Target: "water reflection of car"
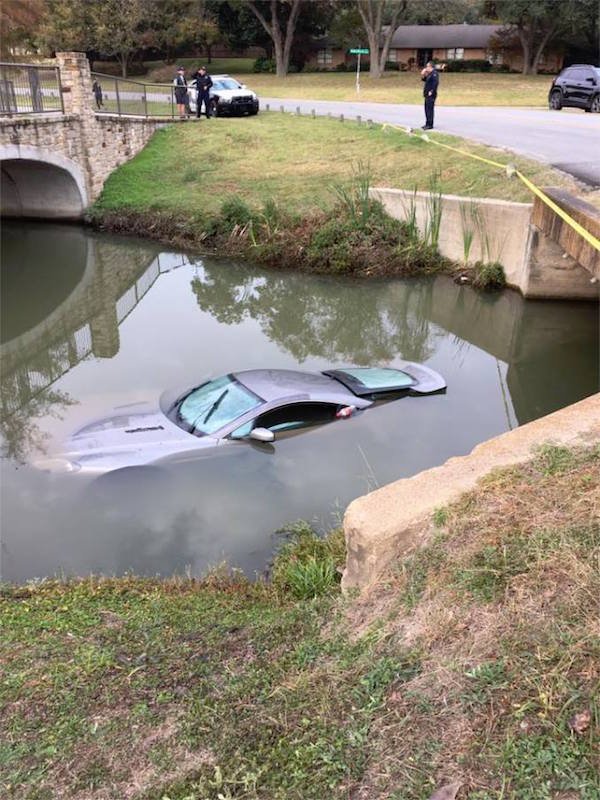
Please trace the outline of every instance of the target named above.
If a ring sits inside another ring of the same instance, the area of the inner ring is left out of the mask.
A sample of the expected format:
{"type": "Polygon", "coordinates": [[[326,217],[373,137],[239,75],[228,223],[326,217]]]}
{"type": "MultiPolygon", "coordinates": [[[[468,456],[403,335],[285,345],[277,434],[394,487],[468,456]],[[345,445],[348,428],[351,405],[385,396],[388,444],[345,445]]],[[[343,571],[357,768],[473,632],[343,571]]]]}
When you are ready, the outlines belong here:
{"type": "MultiPolygon", "coordinates": [[[[213,85],[209,92],[211,108],[211,113],[217,116],[224,115],[256,115],[259,110],[259,101],[257,95],[242,84],[228,75],[212,75],[213,85]]],[[[197,90],[192,84],[188,89],[190,107],[193,113],[197,113],[197,90]]]]}
{"type": "Polygon", "coordinates": [[[208,381],[182,392],[164,392],[157,405],[142,403],[113,409],[112,415],[87,424],[68,439],[61,454],[35,463],[38,468],[56,472],[77,472],[93,476],[133,467],[158,467],[231,453],[252,444],[264,447],[313,427],[351,417],[381,401],[408,395],[423,395],[441,392],[446,388],[445,380],[430,368],[407,361],[398,368],[374,368],[352,367],[316,373],[290,370],[252,370],[233,373],[208,381]]]}

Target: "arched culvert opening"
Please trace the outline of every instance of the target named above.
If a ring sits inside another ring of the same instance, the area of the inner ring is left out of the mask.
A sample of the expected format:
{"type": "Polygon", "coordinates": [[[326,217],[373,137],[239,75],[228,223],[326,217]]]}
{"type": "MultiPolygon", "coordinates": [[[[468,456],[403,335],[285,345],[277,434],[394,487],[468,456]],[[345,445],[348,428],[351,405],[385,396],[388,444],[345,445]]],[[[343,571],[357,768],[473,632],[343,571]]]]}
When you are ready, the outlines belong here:
{"type": "Polygon", "coordinates": [[[66,169],[47,162],[20,158],[3,160],[1,166],[1,188],[0,211],[3,217],[73,220],[81,218],[85,207],[84,198],[76,177],[66,169]]]}

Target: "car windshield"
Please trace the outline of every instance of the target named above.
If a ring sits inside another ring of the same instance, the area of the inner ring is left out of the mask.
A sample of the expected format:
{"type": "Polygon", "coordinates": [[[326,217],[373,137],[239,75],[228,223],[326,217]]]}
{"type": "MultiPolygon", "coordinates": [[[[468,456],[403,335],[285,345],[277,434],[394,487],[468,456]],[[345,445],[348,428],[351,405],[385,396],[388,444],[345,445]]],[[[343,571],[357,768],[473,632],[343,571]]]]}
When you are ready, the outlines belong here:
{"type": "Polygon", "coordinates": [[[213,88],[221,90],[226,89],[242,89],[241,85],[235,80],[230,78],[224,79],[218,79],[214,80],[213,84],[213,88]]]}
{"type": "Polygon", "coordinates": [[[594,67],[593,69],[596,74],[597,77],[600,77],[600,67],[594,67]]]}
{"type": "Polygon", "coordinates": [[[181,401],[177,413],[177,419],[193,433],[206,434],[211,434],[234,421],[247,412],[259,406],[262,400],[236,380],[233,376],[227,375],[209,382],[193,390],[181,401]]]}

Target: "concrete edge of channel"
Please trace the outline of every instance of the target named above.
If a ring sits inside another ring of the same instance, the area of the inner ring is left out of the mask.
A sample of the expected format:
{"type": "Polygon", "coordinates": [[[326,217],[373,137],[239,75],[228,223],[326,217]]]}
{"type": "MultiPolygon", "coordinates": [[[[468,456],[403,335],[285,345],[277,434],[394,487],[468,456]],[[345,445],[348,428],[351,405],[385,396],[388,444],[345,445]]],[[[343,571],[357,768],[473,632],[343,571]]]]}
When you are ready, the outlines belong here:
{"type": "Polygon", "coordinates": [[[347,559],[342,581],[342,591],[356,589],[363,591],[375,584],[392,562],[405,556],[420,545],[426,525],[436,509],[455,501],[465,492],[473,489],[480,479],[496,468],[512,466],[530,459],[534,450],[545,443],[567,446],[600,442],[600,392],[565,408],[479,444],[468,455],[452,458],[442,465],[395,482],[354,500],[346,510],[343,525],[347,548],[347,559]]]}

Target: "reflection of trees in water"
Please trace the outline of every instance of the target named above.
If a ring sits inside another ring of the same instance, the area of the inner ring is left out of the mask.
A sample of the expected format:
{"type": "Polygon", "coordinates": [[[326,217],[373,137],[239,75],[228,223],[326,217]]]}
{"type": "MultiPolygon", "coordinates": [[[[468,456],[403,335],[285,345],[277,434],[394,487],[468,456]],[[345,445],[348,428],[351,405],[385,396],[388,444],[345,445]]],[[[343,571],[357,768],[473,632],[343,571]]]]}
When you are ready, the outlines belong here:
{"type": "Polygon", "coordinates": [[[247,318],[258,321],[265,335],[284,348],[300,361],[317,356],[333,361],[344,360],[358,364],[387,361],[398,355],[418,361],[426,361],[432,350],[429,320],[433,283],[429,281],[383,281],[375,283],[343,282],[295,275],[267,273],[254,268],[232,269],[222,265],[205,265],[191,283],[200,308],[223,324],[238,324],[247,318]]]}
{"type": "MultiPolygon", "coordinates": [[[[63,409],[75,402],[68,394],[52,389],[48,389],[29,400],[27,404],[10,411],[4,411],[0,417],[0,429],[1,455],[21,463],[25,463],[26,455],[37,452],[44,453],[48,437],[39,427],[35,420],[50,417],[61,418],[63,409]]],[[[12,389],[8,383],[2,383],[1,388],[3,409],[9,408],[12,397],[12,389]]]]}

